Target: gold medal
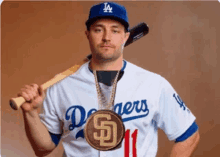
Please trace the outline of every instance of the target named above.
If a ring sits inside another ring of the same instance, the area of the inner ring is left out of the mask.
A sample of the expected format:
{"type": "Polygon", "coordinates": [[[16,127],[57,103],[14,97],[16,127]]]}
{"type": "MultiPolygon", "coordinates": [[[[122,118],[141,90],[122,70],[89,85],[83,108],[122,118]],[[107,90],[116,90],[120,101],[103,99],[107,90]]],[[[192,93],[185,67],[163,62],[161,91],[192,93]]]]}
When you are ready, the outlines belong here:
{"type": "Polygon", "coordinates": [[[119,71],[118,71],[113,84],[113,88],[111,93],[110,102],[107,104],[103,105],[102,101],[101,92],[98,82],[97,77],[96,71],[93,71],[95,79],[99,103],[99,109],[101,109],[92,114],[87,120],[84,130],[84,135],[88,143],[94,148],[102,151],[113,150],[119,148],[124,137],[125,133],[125,128],[120,115],[116,114],[113,110],[114,104],[113,106],[114,101],[116,86],[119,73],[119,71]]]}
{"type": "Polygon", "coordinates": [[[122,121],[120,116],[113,111],[109,110],[98,110],[98,111],[92,114],[87,120],[86,125],[84,129],[84,135],[88,143],[95,149],[103,151],[112,150],[120,146],[125,134],[125,129],[122,121]]]}

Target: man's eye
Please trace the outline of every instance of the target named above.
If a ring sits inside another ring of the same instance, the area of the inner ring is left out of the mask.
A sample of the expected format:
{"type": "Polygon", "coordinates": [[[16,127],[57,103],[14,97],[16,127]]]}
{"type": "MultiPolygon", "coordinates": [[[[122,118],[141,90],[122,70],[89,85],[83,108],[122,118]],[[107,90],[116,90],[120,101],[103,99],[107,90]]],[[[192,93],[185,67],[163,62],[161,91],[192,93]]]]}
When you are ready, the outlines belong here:
{"type": "Polygon", "coordinates": [[[101,32],[101,29],[95,29],[95,32],[101,32]]]}
{"type": "Polygon", "coordinates": [[[119,31],[117,30],[113,30],[113,33],[119,33],[119,31]]]}

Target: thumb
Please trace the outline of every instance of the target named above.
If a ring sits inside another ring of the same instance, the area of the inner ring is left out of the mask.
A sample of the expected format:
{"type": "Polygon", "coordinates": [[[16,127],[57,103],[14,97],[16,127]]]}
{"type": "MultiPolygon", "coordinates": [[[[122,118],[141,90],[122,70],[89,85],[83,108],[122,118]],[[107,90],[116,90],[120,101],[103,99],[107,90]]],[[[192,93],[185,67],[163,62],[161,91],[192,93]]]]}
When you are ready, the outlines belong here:
{"type": "Polygon", "coordinates": [[[45,93],[42,85],[38,88],[38,91],[40,96],[45,97],[45,93]]]}

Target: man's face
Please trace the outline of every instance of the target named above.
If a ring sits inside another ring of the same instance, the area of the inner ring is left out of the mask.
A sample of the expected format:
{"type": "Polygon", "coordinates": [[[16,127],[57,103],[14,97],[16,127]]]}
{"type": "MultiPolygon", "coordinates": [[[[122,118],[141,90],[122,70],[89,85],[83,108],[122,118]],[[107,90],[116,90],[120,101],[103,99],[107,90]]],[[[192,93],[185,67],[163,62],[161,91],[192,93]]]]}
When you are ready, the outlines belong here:
{"type": "Polygon", "coordinates": [[[89,41],[91,52],[92,50],[92,55],[101,62],[108,61],[113,61],[118,59],[122,54],[124,46],[124,44],[127,40],[129,36],[129,32],[125,33],[124,26],[119,22],[114,20],[108,19],[101,19],[99,20],[98,20],[90,26],[90,31],[86,31],[86,34],[89,41]]]}

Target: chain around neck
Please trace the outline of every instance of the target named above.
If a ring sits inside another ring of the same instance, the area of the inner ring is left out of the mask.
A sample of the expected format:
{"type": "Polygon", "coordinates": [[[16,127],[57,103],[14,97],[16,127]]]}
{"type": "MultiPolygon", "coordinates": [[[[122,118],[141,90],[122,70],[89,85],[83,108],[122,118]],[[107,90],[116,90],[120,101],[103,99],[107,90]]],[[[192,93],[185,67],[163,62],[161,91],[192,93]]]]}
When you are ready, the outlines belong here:
{"type": "MultiPolygon", "coordinates": [[[[105,109],[107,109],[111,110],[114,104],[113,105],[115,96],[117,81],[120,71],[121,70],[119,70],[116,75],[115,78],[114,82],[113,82],[111,94],[109,103],[106,105],[105,109]]],[[[96,88],[98,96],[98,99],[99,103],[98,101],[99,108],[100,110],[103,106],[103,103],[101,94],[101,90],[98,82],[96,70],[94,70],[93,73],[95,78],[96,88]]]]}

